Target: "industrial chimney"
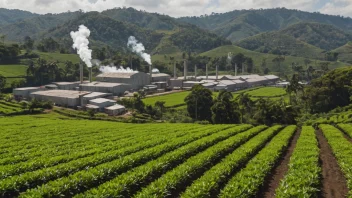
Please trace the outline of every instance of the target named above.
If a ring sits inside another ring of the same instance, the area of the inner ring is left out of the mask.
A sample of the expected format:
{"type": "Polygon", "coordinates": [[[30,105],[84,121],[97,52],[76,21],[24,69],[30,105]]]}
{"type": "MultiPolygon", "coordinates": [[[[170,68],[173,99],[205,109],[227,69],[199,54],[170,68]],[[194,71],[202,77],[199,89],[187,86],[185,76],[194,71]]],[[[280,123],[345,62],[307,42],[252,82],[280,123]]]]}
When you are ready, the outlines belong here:
{"type": "Polygon", "coordinates": [[[244,64],[242,64],[242,76],[244,73],[244,64]]]}
{"type": "Polygon", "coordinates": [[[206,80],[208,80],[208,64],[206,64],[206,80]]]}
{"type": "Polygon", "coordinates": [[[216,80],[218,80],[218,65],[216,65],[216,80]]]}
{"type": "Polygon", "coordinates": [[[92,67],[90,67],[89,70],[89,80],[91,84],[92,81],[92,67]]]}
{"type": "Polygon", "coordinates": [[[188,71],[187,66],[187,60],[184,60],[184,80],[187,80],[187,69],[188,71]]]}
{"type": "Polygon", "coordinates": [[[197,65],[195,65],[194,72],[195,80],[197,77],[197,65]]]}
{"type": "Polygon", "coordinates": [[[150,81],[150,85],[152,82],[152,65],[149,65],[150,81]]]}
{"type": "Polygon", "coordinates": [[[177,77],[176,66],[176,62],[174,62],[174,79],[178,78],[177,77]]]}
{"type": "Polygon", "coordinates": [[[235,64],[235,76],[237,76],[237,64],[235,64]]]}
{"type": "Polygon", "coordinates": [[[83,63],[84,62],[80,61],[80,83],[83,84],[83,63]]]}

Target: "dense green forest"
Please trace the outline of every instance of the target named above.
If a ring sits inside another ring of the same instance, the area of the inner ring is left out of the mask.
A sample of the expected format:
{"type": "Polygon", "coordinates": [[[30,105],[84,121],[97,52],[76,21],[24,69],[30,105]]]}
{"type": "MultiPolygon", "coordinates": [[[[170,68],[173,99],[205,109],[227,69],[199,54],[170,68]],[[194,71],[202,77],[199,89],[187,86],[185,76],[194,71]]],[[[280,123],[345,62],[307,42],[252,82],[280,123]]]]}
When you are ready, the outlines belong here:
{"type": "Polygon", "coordinates": [[[236,10],[225,13],[214,13],[210,15],[203,15],[199,17],[183,17],[178,20],[180,21],[190,23],[214,32],[219,35],[229,39],[232,41],[236,41],[262,32],[279,30],[287,27],[293,24],[301,22],[314,22],[333,25],[347,31],[352,31],[352,19],[340,16],[334,16],[323,14],[316,12],[312,13],[296,10],[292,10],[284,8],[277,8],[275,9],[243,10],[236,10]]]}

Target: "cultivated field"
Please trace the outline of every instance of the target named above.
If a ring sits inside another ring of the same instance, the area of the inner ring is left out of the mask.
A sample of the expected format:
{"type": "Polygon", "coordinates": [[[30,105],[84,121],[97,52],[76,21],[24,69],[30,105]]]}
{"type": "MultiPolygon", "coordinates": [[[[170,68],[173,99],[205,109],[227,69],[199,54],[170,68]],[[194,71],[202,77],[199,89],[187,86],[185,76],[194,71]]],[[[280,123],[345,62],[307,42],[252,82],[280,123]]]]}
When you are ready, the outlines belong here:
{"type": "MultiPolygon", "coordinates": [[[[257,101],[260,97],[269,98],[274,100],[278,100],[282,97],[284,97],[286,101],[287,100],[286,93],[284,89],[283,88],[271,87],[257,87],[255,88],[247,89],[239,91],[233,93],[234,98],[236,98],[239,94],[244,93],[249,94],[252,100],[257,101]]],[[[186,97],[190,92],[188,91],[184,91],[186,92],[170,93],[172,94],[158,96],[150,97],[143,99],[144,104],[153,105],[158,101],[164,101],[166,107],[181,107],[186,105],[184,101],[186,97]]],[[[219,92],[213,92],[213,96],[216,98],[219,92]]]]}
{"type": "Polygon", "coordinates": [[[217,125],[175,124],[145,124],[141,125],[89,120],[75,120],[52,114],[41,114],[32,116],[1,117],[0,144],[0,196],[5,197],[175,197],[271,197],[275,194],[279,197],[306,197],[327,196],[332,193],[339,197],[348,193],[352,196],[351,148],[352,124],[341,124],[336,127],[329,125],[321,125],[319,131],[309,127],[283,126],[217,125]],[[336,171],[330,175],[331,170],[336,171]]]}

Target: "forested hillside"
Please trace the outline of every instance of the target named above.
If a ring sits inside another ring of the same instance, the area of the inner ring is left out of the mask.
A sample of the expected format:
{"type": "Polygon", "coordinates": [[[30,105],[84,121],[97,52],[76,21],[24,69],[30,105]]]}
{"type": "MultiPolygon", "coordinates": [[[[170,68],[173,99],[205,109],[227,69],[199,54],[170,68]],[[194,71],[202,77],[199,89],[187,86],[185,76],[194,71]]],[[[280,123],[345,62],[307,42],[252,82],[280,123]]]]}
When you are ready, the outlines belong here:
{"type": "Polygon", "coordinates": [[[206,15],[198,17],[183,17],[178,20],[193,24],[194,24],[200,27],[214,32],[219,35],[227,38],[232,41],[236,41],[257,34],[261,32],[277,30],[285,28],[293,24],[301,22],[315,22],[333,25],[345,30],[350,31],[352,30],[352,19],[338,16],[334,16],[317,13],[312,13],[295,10],[291,10],[283,8],[279,8],[275,9],[245,10],[237,10],[221,14],[217,13],[213,13],[212,15],[206,15]]]}
{"type": "Polygon", "coordinates": [[[20,21],[24,19],[27,19],[38,15],[27,11],[17,10],[11,10],[3,8],[0,8],[0,26],[7,25],[15,22],[20,21]]]}
{"type": "Polygon", "coordinates": [[[285,55],[298,56],[310,58],[320,59],[324,57],[323,53],[322,55],[323,50],[311,45],[296,39],[294,37],[276,32],[269,32],[267,33],[263,33],[247,38],[235,43],[237,45],[243,48],[263,53],[267,53],[281,55],[285,55]]]}
{"type": "Polygon", "coordinates": [[[322,49],[327,50],[332,50],[344,45],[352,40],[352,34],[343,30],[332,25],[323,24],[319,23],[297,23],[279,31],[281,33],[289,35],[299,40],[310,44],[322,49]]]}

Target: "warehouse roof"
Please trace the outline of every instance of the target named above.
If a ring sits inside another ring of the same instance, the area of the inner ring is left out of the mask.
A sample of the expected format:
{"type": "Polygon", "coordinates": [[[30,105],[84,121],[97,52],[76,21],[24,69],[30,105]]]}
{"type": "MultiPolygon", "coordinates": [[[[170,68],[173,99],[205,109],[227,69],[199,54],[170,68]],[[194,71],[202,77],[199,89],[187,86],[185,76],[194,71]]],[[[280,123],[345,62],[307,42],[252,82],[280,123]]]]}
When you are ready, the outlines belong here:
{"type": "Polygon", "coordinates": [[[107,107],[104,109],[111,110],[116,110],[121,109],[125,109],[125,107],[121,105],[115,104],[117,105],[109,106],[111,107],[107,107]]]}
{"type": "Polygon", "coordinates": [[[101,103],[110,102],[115,103],[116,101],[104,98],[98,98],[96,99],[90,100],[90,102],[97,103],[101,103]]]}
{"type": "Polygon", "coordinates": [[[236,83],[230,80],[222,80],[218,83],[225,85],[235,85],[236,83]]]}
{"type": "Polygon", "coordinates": [[[63,90],[48,90],[46,91],[40,91],[34,92],[31,94],[36,95],[51,96],[63,98],[78,98],[83,95],[86,95],[92,92],[79,91],[63,90]]]}
{"type": "Polygon", "coordinates": [[[92,92],[92,93],[85,95],[84,98],[89,98],[100,97],[112,95],[111,93],[107,93],[97,92],[92,92]]]}
{"type": "Polygon", "coordinates": [[[82,84],[79,86],[88,86],[93,87],[91,86],[100,87],[114,87],[123,85],[127,85],[128,84],[120,83],[116,83],[100,82],[91,82],[93,83],[82,84]]]}
{"type": "Polygon", "coordinates": [[[75,82],[55,82],[52,84],[61,85],[68,85],[79,84],[81,83],[77,81],[75,82]]]}
{"type": "Polygon", "coordinates": [[[264,77],[259,77],[255,78],[252,78],[246,79],[246,82],[256,82],[267,81],[268,79],[264,77]]]}
{"type": "Polygon", "coordinates": [[[152,77],[172,77],[168,74],[164,73],[154,73],[153,72],[152,77]]]}
{"type": "Polygon", "coordinates": [[[25,87],[23,88],[19,88],[13,89],[17,91],[21,91],[32,90],[41,89],[41,87],[25,87]]]}
{"type": "Polygon", "coordinates": [[[245,83],[245,81],[239,80],[232,80],[233,82],[237,84],[241,84],[245,83]]]}
{"type": "Polygon", "coordinates": [[[88,104],[87,103],[86,108],[94,109],[98,109],[101,108],[95,105],[89,104],[88,104]]]}
{"type": "Polygon", "coordinates": [[[274,75],[268,75],[264,76],[264,77],[271,80],[272,79],[279,79],[279,77],[274,75]]]}
{"type": "Polygon", "coordinates": [[[130,78],[134,75],[138,73],[139,72],[129,72],[127,73],[104,73],[97,76],[98,77],[116,78],[130,78]]]}

